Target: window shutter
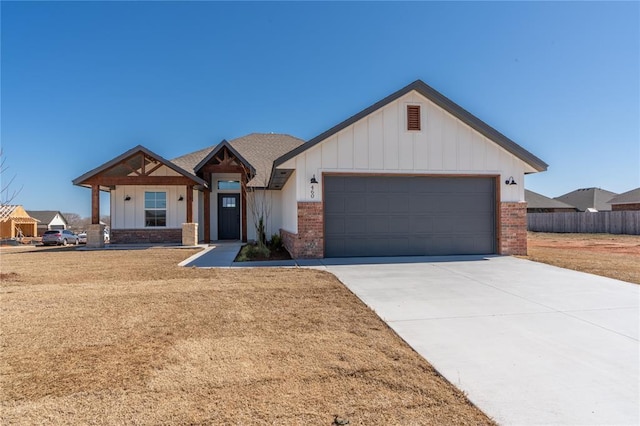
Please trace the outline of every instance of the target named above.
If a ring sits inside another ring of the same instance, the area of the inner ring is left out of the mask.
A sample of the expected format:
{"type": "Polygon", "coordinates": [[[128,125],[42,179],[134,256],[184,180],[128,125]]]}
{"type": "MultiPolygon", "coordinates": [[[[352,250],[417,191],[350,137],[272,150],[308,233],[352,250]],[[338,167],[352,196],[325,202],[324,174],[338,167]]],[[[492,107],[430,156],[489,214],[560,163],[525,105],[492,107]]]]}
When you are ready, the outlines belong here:
{"type": "Polygon", "coordinates": [[[407,105],[407,130],[412,131],[421,131],[420,110],[420,105],[407,105]]]}

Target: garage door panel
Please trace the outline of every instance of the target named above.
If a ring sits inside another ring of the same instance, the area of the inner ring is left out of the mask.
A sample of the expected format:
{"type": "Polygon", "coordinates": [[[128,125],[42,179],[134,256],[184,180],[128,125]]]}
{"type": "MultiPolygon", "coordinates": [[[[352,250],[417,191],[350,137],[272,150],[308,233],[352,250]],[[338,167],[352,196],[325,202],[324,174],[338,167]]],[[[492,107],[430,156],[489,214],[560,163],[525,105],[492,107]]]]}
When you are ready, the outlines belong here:
{"type": "Polygon", "coordinates": [[[392,194],[387,197],[388,210],[390,213],[399,212],[407,212],[409,208],[410,202],[410,196],[407,194],[392,194]]]}
{"type": "Polygon", "coordinates": [[[367,216],[347,216],[345,219],[345,228],[346,234],[351,235],[368,235],[369,231],[368,225],[365,219],[367,216]]]}
{"type": "Polygon", "coordinates": [[[341,178],[344,182],[343,186],[345,193],[350,193],[354,192],[358,193],[362,193],[367,191],[367,182],[366,178],[355,178],[351,179],[345,178],[341,178]]]}
{"type": "Polygon", "coordinates": [[[407,234],[411,232],[410,223],[406,219],[406,217],[402,216],[389,216],[387,220],[389,231],[392,234],[407,234]]]}
{"type": "Polygon", "coordinates": [[[345,199],[343,205],[345,206],[346,212],[349,212],[349,214],[356,214],[360,213],[363,214],[367,212],[366,204],[367,202],[366,197],[356,196],[345,199]]]}
{"type": "Polygon", "coordinates": [[[345,213],[345,200],[344,196],[333,196],[326,194],[325,199],[325,213],[345,213]]]}
{"type": "Polygon", "coordinates": [[[342,216],[333,216],[325,215],[325,235],[330,236],[340,235],[340,236],[344,235],[347,229],[345,225],[346,218],[342,216]]]}
{"type": "Polygon", "coordinates": [[[366,217],[363,217],[364,222],[366,223],[367,231],[370,235],[374,235],[379,234],[385,235],[389,233],[389,221],[387,216],[370,216],[366,217]]]}
{"type": "Polygon", "coordinates": [[[423,215],[416,215],[414,216],[410,216],[408,221],[411,229],[414,233],[429,233],[433,231],[433,221],[431,216],[423,215]]]}
{"type": "Polygon", "coordinates": [[[388,213],[388,199],[386,194],[380,193],[371,193],[366,199],[365,206],[367,214],[384,214],[388,213]]]}
{"type": "Polygon", "coordinates": [[[360,256],[484,254],[495,253],[495,190],[494,178],[411,177],[377,176],[373,177],[325,176],[325,255],[329,257],[360,256]]]}

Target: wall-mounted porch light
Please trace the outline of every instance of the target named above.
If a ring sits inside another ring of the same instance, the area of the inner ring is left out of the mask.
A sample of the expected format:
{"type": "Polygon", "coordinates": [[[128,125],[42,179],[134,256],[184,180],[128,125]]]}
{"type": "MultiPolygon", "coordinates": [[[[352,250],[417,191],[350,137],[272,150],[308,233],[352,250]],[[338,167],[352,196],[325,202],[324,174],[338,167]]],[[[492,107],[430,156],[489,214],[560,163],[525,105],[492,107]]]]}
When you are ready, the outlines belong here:
{"type": "Polygon", "coordinates": [[[506,185],[517,185],[517,184],[514,179],[513,176],[510,176],[505,182],[506,185]]]}
{"type": "Polygon", "coordinates": [[[178,199],[178,201],[183,201],[184,200],[183,195],[180,195],[178,199]]]}
{"type": "Polygon", "coordinates": [[[125,195],[124,200],[125,201],[130,201],[131,199],[132,198],[128,195],[125,195]]]}
{"type": "Polygon", "coordinates": [[[313,198],[315,197],[315,189],[314,184],[318,184],[318,181],[316,180],[315,173],[310,180],[311,187],[310,192],[310,197],[313,198]]]}

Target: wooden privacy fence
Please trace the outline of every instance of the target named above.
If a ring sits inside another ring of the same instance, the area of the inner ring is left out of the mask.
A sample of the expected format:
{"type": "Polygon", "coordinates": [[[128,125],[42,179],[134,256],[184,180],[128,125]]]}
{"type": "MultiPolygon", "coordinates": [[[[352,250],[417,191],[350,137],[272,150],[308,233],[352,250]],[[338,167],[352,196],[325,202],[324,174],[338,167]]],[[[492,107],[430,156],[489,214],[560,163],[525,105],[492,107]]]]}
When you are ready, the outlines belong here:
{"type": "Polygon", "coordinates": [[[567,233],[602,233],[619,234],[640,235],[640,211],[608,211],[604,212],[587,212],[527,213],[528,230],[538,232],[567,233]]]}

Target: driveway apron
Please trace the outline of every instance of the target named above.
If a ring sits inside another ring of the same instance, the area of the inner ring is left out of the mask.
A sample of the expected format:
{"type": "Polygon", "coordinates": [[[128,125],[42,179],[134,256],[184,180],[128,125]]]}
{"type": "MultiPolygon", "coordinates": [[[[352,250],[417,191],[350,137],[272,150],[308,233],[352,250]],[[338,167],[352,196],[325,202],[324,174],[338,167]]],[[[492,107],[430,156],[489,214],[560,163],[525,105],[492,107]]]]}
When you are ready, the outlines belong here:
{"type": "Polygon", "coordinates": [[[640,424],[639,323],[640,286],[633,284],[510,257],[458,258],[400,263],[393,259],[378,259],[382,264],[371,264],[373,259],[324,260],[323,264],[409,344],[451,382],[466,393],[470,400],[500,424],[640,424]]]}

